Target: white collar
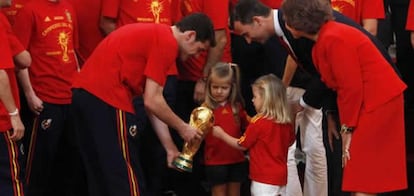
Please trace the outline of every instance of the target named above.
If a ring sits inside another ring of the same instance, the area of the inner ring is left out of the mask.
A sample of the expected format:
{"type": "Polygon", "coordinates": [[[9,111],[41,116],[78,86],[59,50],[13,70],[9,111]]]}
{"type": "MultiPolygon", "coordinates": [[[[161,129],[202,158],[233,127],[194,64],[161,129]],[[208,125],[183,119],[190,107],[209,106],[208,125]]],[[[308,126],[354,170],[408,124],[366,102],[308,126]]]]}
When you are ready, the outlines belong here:
{"type": "MultiPolygon", "coordinates": [[[[281,28],[281,24],[279,23],[278,14],[278,9],[273,9],[273,17],[274,25],[276,36],[281,37],[285,37],[285,36],[282,29],[281,28]]],[[[284,25],[283,23],[282,25],[284,25]]]]}

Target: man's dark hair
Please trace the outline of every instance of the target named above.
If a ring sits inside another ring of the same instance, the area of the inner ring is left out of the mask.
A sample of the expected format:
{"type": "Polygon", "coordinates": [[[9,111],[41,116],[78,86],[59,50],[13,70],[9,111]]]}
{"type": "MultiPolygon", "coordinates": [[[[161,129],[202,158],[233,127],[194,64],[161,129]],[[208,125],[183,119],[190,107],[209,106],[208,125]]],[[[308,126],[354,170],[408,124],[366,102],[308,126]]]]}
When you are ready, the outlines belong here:
{"type": "Polygon", "coordinates": [[[251,24],[253,21],[253,17],[256,16],[261,16],[266,17],[270,14],[272,9],[264,4],[257,0],[239,0],[239,1],[235,6],[233,13],[234,21],[238,21],[243,24],[251,24]]]}
{"type": "Polygon", "coordinates": [[[178,22],[174,25],[182,32],[183,32],[191,30],[196,32],[196,41],[200,41],[202,42],[209,41],[211,47],[214,47],[216,44],[214,27],[212,22],[208,16],[202,13],[193,13],[183,18],[178,22]]]}

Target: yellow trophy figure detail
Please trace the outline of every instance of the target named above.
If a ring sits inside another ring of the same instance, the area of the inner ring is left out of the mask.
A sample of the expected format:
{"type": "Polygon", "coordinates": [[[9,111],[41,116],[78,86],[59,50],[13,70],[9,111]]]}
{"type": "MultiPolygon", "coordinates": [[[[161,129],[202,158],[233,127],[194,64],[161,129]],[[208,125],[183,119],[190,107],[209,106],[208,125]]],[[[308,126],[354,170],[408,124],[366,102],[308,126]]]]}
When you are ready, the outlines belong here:
{"type": "Polygon", "coordinates": [[[68,50],[69,37],[67,33],[63,32],[61,32],[59,33],[58,42],[62,50],[62,60],[63,62],[67,62],[69,61],[68,50]]]}
{"type": "Polygon", "coordinates": [[[158,0],[153,0],[150,5],[150,9],[153,15],[154,19],[154,23],[160,23],[160,14],[163,10],[163,4],[158,0]]]}
{"type": "MultiPolygon", "coordinates": [[[[192,172],[193,157],[199,148],[202,140],[194,140],[185,143],[183,147],[182,151],[178,157],[173,161],[173,165],[181,171],[192,172]]],[[[197,107],[192,111],[189,124],[194,127],[200,129],[203,133],[203,137],[211,130],[214,124],[214,118],[212,110],[206,107],[197,107]]]]}

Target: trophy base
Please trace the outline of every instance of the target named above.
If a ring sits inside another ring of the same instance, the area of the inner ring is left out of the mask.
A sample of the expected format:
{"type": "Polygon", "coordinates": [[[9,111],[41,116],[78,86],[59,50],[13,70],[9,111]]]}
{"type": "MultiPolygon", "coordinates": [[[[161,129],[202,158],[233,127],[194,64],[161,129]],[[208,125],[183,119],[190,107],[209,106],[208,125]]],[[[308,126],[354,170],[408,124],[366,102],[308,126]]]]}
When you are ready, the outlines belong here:
{"type": "Polygon", "coordinates": [[[186,172],[192,172],[192,160],[187,159],[183,158],[185,157],[179,156],[173,161],[173,164],[178,170],[186,172]]]}

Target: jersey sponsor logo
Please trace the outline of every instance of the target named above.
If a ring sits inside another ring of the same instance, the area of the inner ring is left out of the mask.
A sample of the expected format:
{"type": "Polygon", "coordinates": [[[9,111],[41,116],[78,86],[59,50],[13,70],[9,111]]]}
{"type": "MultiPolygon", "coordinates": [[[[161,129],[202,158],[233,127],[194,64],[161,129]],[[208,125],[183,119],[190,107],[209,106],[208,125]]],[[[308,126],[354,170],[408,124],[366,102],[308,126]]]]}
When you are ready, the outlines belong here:
{"type": "Polygon", "coordinates": [[[72,32],[73,26],[71,23],[60,22],[58,23],[52,24],[52,25],[48,27],[44,30],[42,32],[42,36],[46,36],[52,31],[59,28],[67,28],[71,29],[72,32]]]}
{"type": "Polygon", "coordinates": [[[228,114],[230,112],[226,109],[223,109],[221,113],[224,114],[228,114]]]}
{"type": "Polygon", "coordinates": [[[52,121],[52,119],[46,119],[41,122],[41,127],[43,130],[47,130],[51,125],[52,121]]]}
{"type": "Polygon", "coordinates": [[[133,137],[135,137],[136,136],[138,131],[137,130],[137,126],[135,125],[131,125],[129,128],[129,134],[133,137]]]}
{"type": "Polygon", "coordinates": [[[64,20],[64,16],[56,16],[52,18],[55,20],[64,20]]]}

